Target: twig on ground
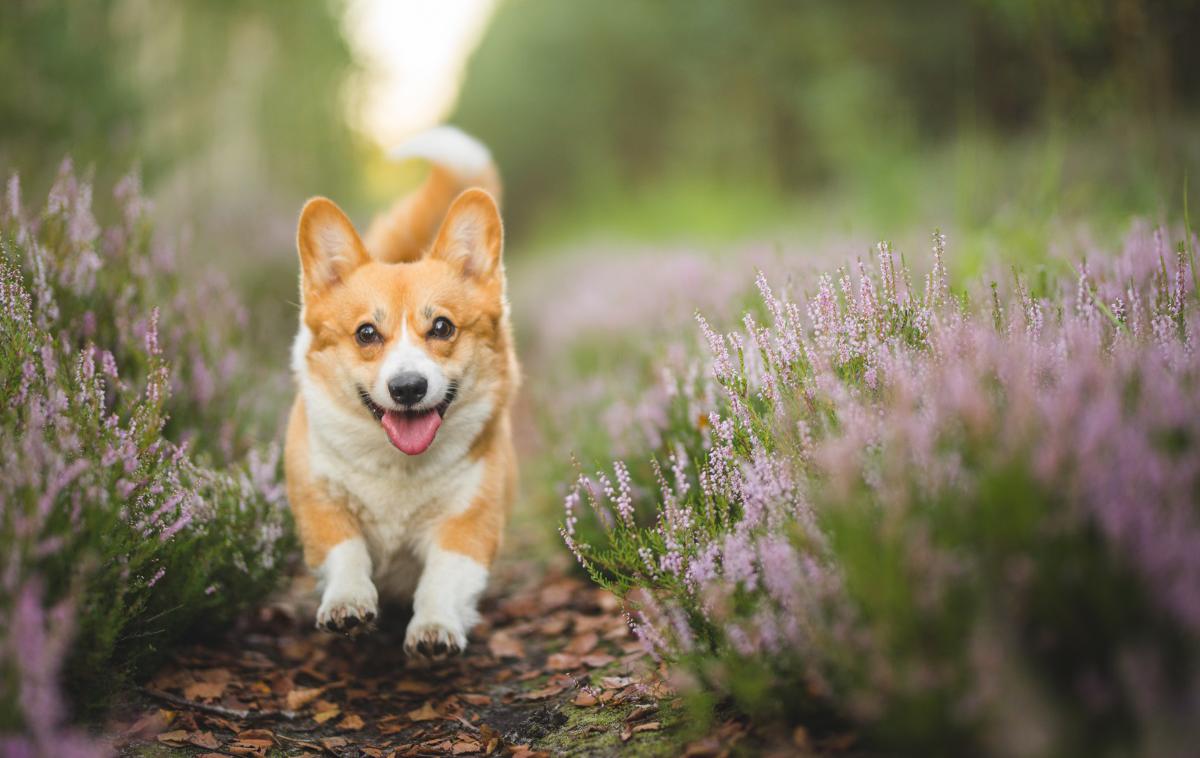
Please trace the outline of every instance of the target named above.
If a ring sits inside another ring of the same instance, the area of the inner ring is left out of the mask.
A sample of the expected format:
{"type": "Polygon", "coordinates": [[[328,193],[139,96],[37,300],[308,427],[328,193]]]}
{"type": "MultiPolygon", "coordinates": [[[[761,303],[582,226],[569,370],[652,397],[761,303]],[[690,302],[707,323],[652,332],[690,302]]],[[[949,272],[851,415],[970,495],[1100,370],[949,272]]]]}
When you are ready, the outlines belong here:
{"type": "Polygon", "coordinates": [[[201,703],[165,692],[145,687],[139,687],[140,691],[149,696],[177,706],[243,721],[254,721],[275,719],[294,720],[304,717],[301,712],[289,710],[247,710],[235,709],[213,704],[201,703]]]}

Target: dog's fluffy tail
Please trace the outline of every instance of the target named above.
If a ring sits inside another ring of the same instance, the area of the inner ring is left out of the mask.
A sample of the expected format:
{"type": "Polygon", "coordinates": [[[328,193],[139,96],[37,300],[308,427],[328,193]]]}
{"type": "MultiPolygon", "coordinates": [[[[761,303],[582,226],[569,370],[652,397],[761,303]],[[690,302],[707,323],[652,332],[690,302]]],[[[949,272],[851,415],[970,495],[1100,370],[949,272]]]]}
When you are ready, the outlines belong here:
{"type": "Polygon", "coordinates": [[[392,149],[388,155],[394,160],[423,159],[431,163],[431,171],[424,184],[411,194],[399,200],[387,211],[376,218],[368,230],[365,240],[368,248],[380,261],[397,262],[417,260],[432,243],[448,208],[457,195],[468,188],[479,187],[489,191],[499,203],[501,188],[497,169],[487,148],[476,139],[455,127],[446,125],[435,127],[420,133],[392,149]]]}

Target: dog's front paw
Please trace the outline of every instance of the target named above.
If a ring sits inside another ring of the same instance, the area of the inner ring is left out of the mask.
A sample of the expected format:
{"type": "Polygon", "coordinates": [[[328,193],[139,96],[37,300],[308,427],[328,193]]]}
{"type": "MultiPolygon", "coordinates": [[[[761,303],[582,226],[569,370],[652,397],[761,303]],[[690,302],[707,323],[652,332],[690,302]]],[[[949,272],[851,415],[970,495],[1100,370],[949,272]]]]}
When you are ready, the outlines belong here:
{"type": "Polygon", "coordinates": [[[407,655],[411,658],[430,661],[439,661],[463,653],[467,644],[466,631],[461,622],[445,619],[422,618],[419,614],[412,619],[407,629],[404,647],[407,655]]]}
{"type": "Polygon", "coordinates": [[[328,587],[324,593],[317,615],[316,622],[317,627],[326,631],[348,633],[354,630],[369,628],[378,616],[378,596],[376,588],[368,578],[357,581],[342,583],[328,587]]]}

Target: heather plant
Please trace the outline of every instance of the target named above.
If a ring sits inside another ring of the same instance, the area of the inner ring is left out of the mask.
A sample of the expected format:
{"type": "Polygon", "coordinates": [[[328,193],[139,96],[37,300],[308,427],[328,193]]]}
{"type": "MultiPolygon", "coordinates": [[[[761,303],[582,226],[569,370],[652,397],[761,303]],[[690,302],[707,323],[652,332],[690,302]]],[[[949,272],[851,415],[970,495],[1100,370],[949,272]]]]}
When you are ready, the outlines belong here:
{"type": "Polygon", "coordinates": [[[56,690],[62,682],[76,707],[103,704],[103,695],[154,663],[181,636],[219,624],[273,587],[289,549],[276,452],[251,447],[252,426],[238,410],[238,395],[254,379],[237,354],[238,320],[244,317],[218,286],[200,284],[175,270],[170,246],[152,233],[135,179],[125,179],[114,191],[119,217],[112,226],[101,226],[92,214],[90,184],[77,178],[66,164],[40,213],[22,206],[16,177],[8,183],[0,226],[0,620],[0,734],[25,734],[3,743],[14,750],[55,756],[88,749],[86,741],[61,728],[68,709],[56,690]]]}
{"type": "Polygon", "coordinates": [[[622,461],[577,479],[566,498],[562,537],[591,577],[625,597],[634,629],[654,654],[673,660],[699,700],[714,692],[749,713],[818,729],[850,724],[874,747],[962,754],[1183,754],[1200,739],[1200,368],[1195,341],[1200,322],[1190,240],[1174,252],[1166,248],[1166,233],[1138,230],[1117,257],[1093,256],[1066,276],[1014,277],[981,289],[951,288],[943,236],[935,234],[932,264],[919,287],[902,259],[886,244],[878,246],[874,271],[861,262],[820,278],[808,297],[781,296],[758,275],[759,306],[744,316],[741,329],[722,333],[699,315],[704,371],[674,375],[660,439],[632,469],[622,461]]]}

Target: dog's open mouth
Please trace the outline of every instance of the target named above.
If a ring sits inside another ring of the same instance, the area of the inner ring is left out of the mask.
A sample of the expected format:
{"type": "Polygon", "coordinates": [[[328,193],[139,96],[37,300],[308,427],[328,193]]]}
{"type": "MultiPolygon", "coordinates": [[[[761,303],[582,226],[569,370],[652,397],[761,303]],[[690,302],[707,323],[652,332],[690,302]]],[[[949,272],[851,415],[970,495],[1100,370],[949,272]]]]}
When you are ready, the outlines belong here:
{"type": "Polygon", "coordinates": [[[359,395],[364,405],[381,424],[391,443],[398,449],[408,455],[419,455],[430,447],[434,440],[447,410],[457,393],[457,385],[452,383],[443,401],[437,407],[423,411],[406,411],[385,409],[373,401],[364,388],[359,387],[359,395]]]}

